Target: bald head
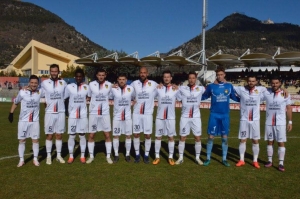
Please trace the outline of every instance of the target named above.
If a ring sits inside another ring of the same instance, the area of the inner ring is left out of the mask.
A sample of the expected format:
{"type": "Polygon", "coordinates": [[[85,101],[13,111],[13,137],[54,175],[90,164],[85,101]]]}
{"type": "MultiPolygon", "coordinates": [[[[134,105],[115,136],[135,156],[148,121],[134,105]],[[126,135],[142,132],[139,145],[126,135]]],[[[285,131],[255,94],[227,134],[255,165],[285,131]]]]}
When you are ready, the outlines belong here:
{"type": "Polygon", "coordinates": [[[140,66],[139,76],[141,81],[145,81],[147,79],[148,73],[148,69],[146,67],[142,66],[141,68],[140,66]]]}

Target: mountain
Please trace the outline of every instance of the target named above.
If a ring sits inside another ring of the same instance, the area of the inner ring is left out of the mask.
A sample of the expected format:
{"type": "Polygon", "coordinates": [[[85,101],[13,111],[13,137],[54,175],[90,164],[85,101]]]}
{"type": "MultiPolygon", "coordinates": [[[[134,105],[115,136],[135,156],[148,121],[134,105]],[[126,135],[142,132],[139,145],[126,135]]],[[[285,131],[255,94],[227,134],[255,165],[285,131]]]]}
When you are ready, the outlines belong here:
{"type": "Polygon", "coordinates": [[[5,0],[1,0],[0,3],[0,66],[5,67],[4,64],[10,63],[32,39],[36,40],[74,55],[81,57],[89,55],[95,52],[106,52],[107,49],[91,41],[87,37],[80,33],[73,27],[68,24],[58,16],[52,13],[51,12],[33,4],[19,1],[5,0]]]}
{"type": "MultiPolygon", "coordinates": [[[[238,13],[232,13],[206,32],[206,54],[209,56],[221,49],[223,52],[240,56],[249,48],[251,52],[260,53],[266,53],[272,55],[276,52],[277,48],[280,47],[282,52],[289,51],[300,51],[300,29],[299,25],[295,25],[288,23],[278,23],[268,24],[257,19],[238,13]]],[[[201,50],[201,44],[202,36],[201,34],[176,48],[171,50],[168,54],[181,49],[183,50],[184,55],[189,56],[201,50]]]]}

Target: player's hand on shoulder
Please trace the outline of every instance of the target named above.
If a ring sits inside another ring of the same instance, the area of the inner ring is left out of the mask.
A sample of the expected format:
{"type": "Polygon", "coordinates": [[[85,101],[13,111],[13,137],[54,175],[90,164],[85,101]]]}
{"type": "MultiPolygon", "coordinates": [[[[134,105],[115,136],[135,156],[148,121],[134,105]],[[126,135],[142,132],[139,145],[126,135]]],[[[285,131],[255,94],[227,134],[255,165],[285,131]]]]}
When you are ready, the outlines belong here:
{"type": "Polygon", "coordinates": [[[284,98],[287,98],[289,94],[288,90],[287,89],[283,89],[284,98]]]}
{"type": "Polygon", "coordinates": [[[9,113],[8,119],[11,124],[13,121],[13,113],[9,113]]]}
{"type": "Polygon", "coordinates": [[[163,88],[163,84],[161,83],[157,85],[157,89],[162,89],[163,88]]]}
{"type": "Polygon", "coordinates": [[[120,86],[116,83],[114,83],[113,85],[112,83],[112,88],[114,88],[118,89],[119,87],[120,86]]]}

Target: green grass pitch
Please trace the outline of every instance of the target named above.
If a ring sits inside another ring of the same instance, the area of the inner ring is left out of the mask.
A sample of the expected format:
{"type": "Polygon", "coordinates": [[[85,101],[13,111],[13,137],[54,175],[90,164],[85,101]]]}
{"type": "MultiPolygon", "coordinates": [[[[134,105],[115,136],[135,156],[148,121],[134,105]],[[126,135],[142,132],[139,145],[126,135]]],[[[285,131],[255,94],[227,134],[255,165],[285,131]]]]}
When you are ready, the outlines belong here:
{"type": "MultiPolygon", "coordinates": [[[[299,113],[293,113],[293,130],[288,135],[288,141],[286,145],[285,172],[278,172],[277,146],[274,147],[274,168],[264,168],[263,164],[267,160],[265,140],[260,140],[260,149],[259,162],[262,169],[256,169],[251,166],[252,158],[251,142],[247,141],[246,159],[246,165],[240,168],[234,167],[239,158],[237,133],[239,122],[239,111],[231,111],[231,120],[228,159],[231,167],[227,168],[221,164],[221,139],[215,138],[211,164],[207,167],[196,165],[194,161],[194,141],[192,135],[187,139],[183,165],[171,166],[167,163],[168,154],[166,137],[162,143],[161,157],[163,161],[158,165],[147,165],[142,162],[138,164],[124,162],[124,136],[120,141],[120,161],[116,164],[110,165],[105,162],[105,148],[102,133],[97,134],[95,151],[96,155],[95,160],[92,164],[81,164],[79,160],[79,146],[76,151],[74,164],[60,164],[54,160],[51,166],[45,164],[45,136],[43,130],[44,109],[41,113],[40,117],[41,125],[40,151],[39,158],[41,165],[36,168],[32,163],[31,139],[27,139],[25,155],[26,165],[20,168],[15,167],[19,161],[17,149],[18,145],[17,134],[18,108],[14,115],[14,121],[11,125],[7,119],[11,103],[0,103],[1,112],[0,117],[1,124],[0,131],[0,198],[123,198],[300,198],[299,180],[300,176],[299,168],[300,162],[299,153],[300,129],[299,113]]],[[[201,159],[206,159],[206,148],[207,136],[206,131],[208,120],[209,110],[202,109],[202,144],[201,159]]],[[[67,142],[68,136],[65,132],[63,136],[63,156],[66,161],[68,157],[67,142]]],[[[264,128],[265,112],[262,112],[261,121],[261,134],[263,138],[264,128]]],[[[152,136],[151,161],[154,157],[154,136],[152,136]]],[[[178,159],[178,135],[176,138],[175,159],[178,159]]],[[[180,109],[177,109],[177,130],[179,125],[180,109]]],[[[131,156],[133,160],[134,151],[132,146],[131,156]]],[[[145,146],[141,143],[141,154],[145,146]]],[[[53,158],[57,155],[53,152],[53,158]]],[[[78,137],[76,144],[78,147],[78,137]]]]}

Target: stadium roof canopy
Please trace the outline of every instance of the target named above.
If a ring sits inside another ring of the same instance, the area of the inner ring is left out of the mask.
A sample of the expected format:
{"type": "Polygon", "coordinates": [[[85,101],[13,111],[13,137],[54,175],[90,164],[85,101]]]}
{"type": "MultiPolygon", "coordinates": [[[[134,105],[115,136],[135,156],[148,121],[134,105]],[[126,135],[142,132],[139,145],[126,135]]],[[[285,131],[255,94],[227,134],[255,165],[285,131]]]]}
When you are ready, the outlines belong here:
{"type": "Polygon", "coordinates": [[[215,54],[210,57],[206,59],[208,60],[206,61],[211,62],[217,65],[239,65],[244,63],[238,59],[240,58],[234,55],[228,54],[215,54]]]}
{"type": "Polygon", "coordinates": [[[290,52],[280,53],[280,48],[278,48],[278,49],[274,56],[268,55],[270,54],[260,53],[250,53],[250,49],[249,49],[243,54],[239,57],[229,54],[222,54],[222,51],[220,50],[207,59],[207,61],[213,63],[217,65],[242,65],[242,64],[249,67],[252,66],[256,66],[261,63],[269,64],[274,65],[280,66],[285,65],[300,65],[300,52],[290,52]]]}
{"type": "Polygon", "coordinates": [[[275,56],[274,57],[274,58],[278,64],[278,65],[282,66],[280,65],[292,65],[292,64],[296,65],[300,65],[300,52],[287,52],[279,54],[275,56]]]}

